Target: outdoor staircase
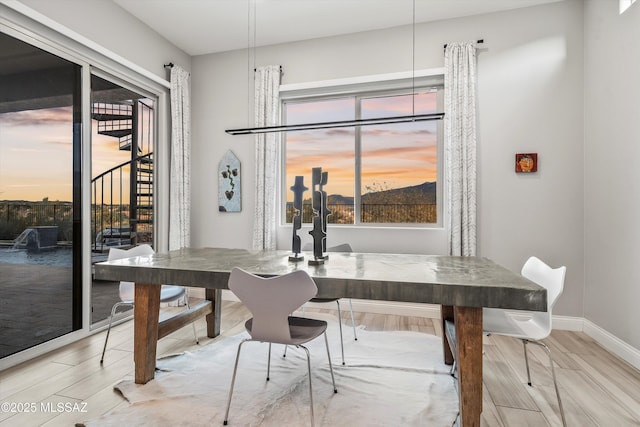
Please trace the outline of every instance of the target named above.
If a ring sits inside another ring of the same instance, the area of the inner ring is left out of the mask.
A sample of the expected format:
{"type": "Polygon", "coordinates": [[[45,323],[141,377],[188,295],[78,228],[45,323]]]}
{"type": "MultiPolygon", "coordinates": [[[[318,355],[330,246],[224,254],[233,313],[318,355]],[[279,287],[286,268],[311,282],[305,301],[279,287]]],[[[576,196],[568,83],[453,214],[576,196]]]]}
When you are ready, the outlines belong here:
{"type": "MultiPolygon", "coordinates": [[[[118,138],[118,150],[131,152],[135,150],[136,155],[132,155],[130,160],[98,175],[92,181],[94,195],[100,195],[100,200],[92,200],[93,206],[104,211],[94,213],[94,237],[105,230],[122,230],[127,222],[122,213],[128,205],[128,220],[130,244],[149,242],[153,234],[153,181],[154,165],[151,141],[145,140],[150,134],[145,122],[137,119],[144,116],[144,109],[151,110],[146,104],[137,101],[133,103],[92,103],[92,118],[97,121],[97,134],[118,138]],[[125,173],[129,175],[129,200],[114,199],[114,194],[123,193],[117,186],[122,184],[122,177],[125,173]]],[[[96,242],[96,250],[101,251],[108,249],[100,245],[96,242]]],[[[111,243],[122,245],[122,241],[111,240],[111,243]]],[[[153,125],[151,120],[147,126],[153,125]]]]}
{"type": "Polygon", "coordinates": [[[98,133],[100,134],[118,138],[119,142],[119,149],[125,151],[131,151],[133,130],[133,105],[129,104],[116,104],[94,103],[92,107],[92,118],[98,121],[98,133]]]}

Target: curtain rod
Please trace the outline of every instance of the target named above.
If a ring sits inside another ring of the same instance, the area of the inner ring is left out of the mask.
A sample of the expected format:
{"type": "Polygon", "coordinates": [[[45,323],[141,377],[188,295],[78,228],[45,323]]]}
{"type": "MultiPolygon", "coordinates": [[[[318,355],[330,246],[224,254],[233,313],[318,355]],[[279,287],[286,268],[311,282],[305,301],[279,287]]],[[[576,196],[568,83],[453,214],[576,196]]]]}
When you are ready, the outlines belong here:
{"type": "MultiPolygon", "coordinates": [[[[483,44],[484,42],[484,40],[483,39],[479,39],[475,42],[478,44],[483,44]]],[[[448,44],[444,44],[444,48],[445,50],[448,44]]]]}
{"type": "MultiPolygon", "coordinates": [[[[280,72],[282,72],[282,66],[279,66],[280,72]]],[[[257,68],[254,68],[254,72],[257,71],[257,68]]]]}
{"type": "Polygon", "coordinates": [[[164,68],[173,68],[174,64],[171,62],[167,63],[169,64],[164,64],[164,68]]]}

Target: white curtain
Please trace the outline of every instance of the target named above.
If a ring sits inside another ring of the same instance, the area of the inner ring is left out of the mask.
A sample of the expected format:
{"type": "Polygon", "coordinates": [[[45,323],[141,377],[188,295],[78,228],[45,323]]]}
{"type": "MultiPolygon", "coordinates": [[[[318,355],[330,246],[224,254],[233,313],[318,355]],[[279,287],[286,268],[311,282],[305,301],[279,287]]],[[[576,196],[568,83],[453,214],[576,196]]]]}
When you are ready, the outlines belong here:
{"type": "MultiPolygon", "coordinates": [[[[276,199],[278,162],[278,154],[277,145],[279,138],[279,133],[267,133],[255,135],[255,163],[256,177],[255,220],[253,234],[253,248],[260,250],[270,250],[276,248],[276,228],[277,224],[276,209],[276,199]]],[[[255,72],[255,127],[278,125],[279,116],[279,102],[280,66],[273,65],[258,67],[255,72]]]]}
{"type": "Polygon", "coordinates": [[[445,49],[445,115],[444,119],[445,131],[445,153],[448,189],[448,201],[447,208],[449,253],[453,255],[472,256],[476,255],[476,90],[476,42],[448,43],[445,49]]]}
{"type": "Polygon", "coordinates": [[[170,210],[169,233],[169,249],[172,250],[190,246],[190,157],[191,135],[190,90],[190,77],[188,72],[175,64],[171,70],[171,117],[172,123],[171,142],[170,177],[170,210]]]}

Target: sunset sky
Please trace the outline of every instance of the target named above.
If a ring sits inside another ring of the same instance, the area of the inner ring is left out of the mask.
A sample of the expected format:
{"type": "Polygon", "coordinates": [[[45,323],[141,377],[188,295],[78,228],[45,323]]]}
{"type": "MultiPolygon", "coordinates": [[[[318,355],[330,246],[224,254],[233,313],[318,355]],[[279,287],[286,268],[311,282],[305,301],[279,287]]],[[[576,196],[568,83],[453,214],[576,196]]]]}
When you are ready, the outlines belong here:
{"type": "MultiPolygon", "coordinates": [[[[44,198],[54,201],[72,201],[72,107],[57,108],[0,114],[0,200],[17,200],[40,201],[44,198]]],[[[376,184],[379,189],[404,187],[437,180],[437,151],[436,122],[410,123],[362,127],[362,192],[367,193],[366,187],[376,184]]],[[[311,168],[320,167],[329,172],[329,183],[326,189],[329,194],[354,195],[354,152],[355,128],[336,128],[286,133],[287,167],[287,188],[293,185],[295,175],[305,175],[305,185],[311,188],[311,168]]],[[[332,100],[287,104],[286,118],[288,124],[353,119],[355,115],[355,102],[352,97],[332,100]]],[[[415,95],[415,107],[411,95],[362,99],[362,118],[410,115],[414,107],[416,114],[436,112],[436,93],[415,95]]],[[[118,139],[97,134],[94,128],[92,138],[92,177],[129,159],[130,153],[118,150],[118,139]]],[[[287,191],[287,201],[292,199],[291,191],[287,191]]]]}
{"type": "MultiPolygon", "coordinates": [[[[39,201],[46,197],[51,201],[72,201],[72,107],[51,108],[53,109],[32,110],[10,113],[0,114],[0,200],[16,200],[39,201]]],[[[94,176],[128,159],[131,153],[119,151],[117,139],[94,134],[92,140],[93,168],[94,176]]]]}
{"type": "MultiPolygon", "coordinates": [[[[422,122],[369,126],[361,126],[362,156],[362,194],[367,193],[366,187],[376,184],[378,189],[398,188],[437,180],[437,121],[422,122]]],[[[354,196],[354,164],[355,128],[336,128],[308,131],[286,133],[287,169],[287,188],[293,185],[295,175],[305,176],[305,186],[311,189],[311,167],[321,167],[330,174],[326,190],[328,194],[339,194],[345,196],[354,196]]],[[[411,115],[413,111],[417,114],[436,113],[436,93],[415,95],[415,106],[411,95],[368,98],[362,100],[362,118],[369,118],[411,115]]],[[[287,104],[286,115],[288,124],[355,119],[355,101],[352,97],[332,100],[287,104]]],[[[292,192],[288,191],[287,200],[292,200],[292,192]]],[[[305,193],[305,198],[310,197],[310,193],[305,193]]]]}

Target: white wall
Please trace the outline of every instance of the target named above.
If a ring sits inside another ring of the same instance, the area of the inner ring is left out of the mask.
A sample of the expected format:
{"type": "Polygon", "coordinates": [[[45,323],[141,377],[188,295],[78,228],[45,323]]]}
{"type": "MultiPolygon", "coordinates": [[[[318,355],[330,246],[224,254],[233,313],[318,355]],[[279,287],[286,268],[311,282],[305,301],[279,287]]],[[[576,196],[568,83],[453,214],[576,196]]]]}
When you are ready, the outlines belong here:
{"type": "MultiPolygon", "coordinates": [[[[619,16],[617,0],[570,0],[561,3],[427,24],[417,26],[416,69],[442,67],[442,45],[450,41],[482,38],[486,40],[478,55],[479,137],[479,252],[516,271],[529,254],[536,254],[554,265],[567,264],[568,272],[565,292],[557,306],[556,314],[582,317],[640,349],[640,316],[636,307],[640,297],[640,274],[636,266],[639,255],[638,245],[640,206],[639,185],[633,163],[640,155],[640,102],[640,57],[637,53],[637,42],[640,38],[640,2],[619,16]],[[524,176],[513,173],[513,154],[530,151],[539,153],[540,171],[535,175],[524,176]]],[[[191,58],[112,2],[93,0],[23,0],[23,3],[163,78],[167,75],[161,64],[171,61],[193,71],[193,246],[250,247],[253,218],[253,147],[250,137],[228,137],[223,129],[251,124],[248,72],[246,50],[191,58]],[[216,210],[217,163],[227,149],[232,149],[243,162],[243,212],[222,214],[216,210]]],[[[402,28],[267,47],[256,51],[256,64],[281,64],[285,69],[284,84],[411,70],[411,28],[402,28]]],[[[441,229],[415,232],[346,229],[332,230],[331,239],[351,241],[357,250],[444,253],[445,234],[441,229]]],[[[280,238],[282,247],[288,248],[288,237],[280,238]]]]}
{"type": "MultiPolygon", "coordinates": [[[[565,292],[557,306],[555,313],[582,317],[584,275],[583,250],[583,95],[583,3],[579,0],[570,0],[543,6],[419,25],[416,30],[416,69],[443,67],[443,44],[453,41],[483,38],[486,44],[478,51],[479,185],[478,212],[479,254],[493,259],[511,269],[518,270],[529,255],[535,254],[553,265],[565,264],[568,268],[565,292]],[[518,152],[538,152],[539,173],[524,177],[514,173],[514,155],[518,152]]],[[[194,57],[192,62],[193,90],[193,166],[192,245],[197,246],[250,247],[254,205],[253,146],[251,136],[226,136],[224,128],[252,125],[252,109],[248,71],[253,68],[253,52],[235,51],[194,57]],[[241,213],[219,213],[216,208],[217,164],[227,149],[232,149],[242,162],[243,205],[241,213]]],[[[284,68],[283,84],[406,71],[412,70],[411,26],[259,48],[255,53],[255,65],[278,64],[284,68]]],[[[442,230],[368,230],[334,227],[329,234],[329,243],[350,240],[357,251],[446,253],[446,236],[442,230]]],[[[288,249],[288,229],[279,240],[281,248],[288,249]]]]}
{"type": "Polygon", "coordinates": [[[640,348],[640,312],[637,307],[640,300],[640,245],[640,181],[635,163],[640,156],[640,57],[638,46],[640,39],[640,3],[636,2],[620,16],[617,1],[587,0],[585,8],[585,159],[585,292],[584,317],[636,348],[640,348]]]}
{"type": "Polygon", "coordinates": [[[138,65],[164,79],[168,77],[163,65],[170,62],[178,64],[189,71],[191,66],[191,57],[179,49],[142,22],[111,1],[95,0],[19,0],[24,4],[29,7],[138,65]]]}

